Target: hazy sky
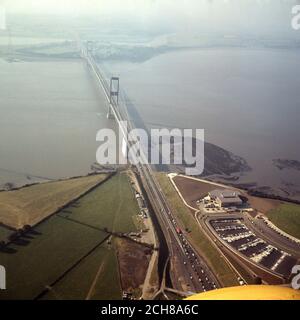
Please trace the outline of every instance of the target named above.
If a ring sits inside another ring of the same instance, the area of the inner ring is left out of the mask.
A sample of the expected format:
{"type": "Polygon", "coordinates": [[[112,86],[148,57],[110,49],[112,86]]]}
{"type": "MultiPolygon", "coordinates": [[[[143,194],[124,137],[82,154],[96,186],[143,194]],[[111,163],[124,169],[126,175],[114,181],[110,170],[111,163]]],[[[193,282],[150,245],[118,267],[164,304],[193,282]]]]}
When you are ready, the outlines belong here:
{"type": "Polygon", "coordinates": [[[291,15],[291,9],[293,5],[300,2],[300,0],[0,0],[0,4],[6,8],[6,12],[11,13],[19,13],[68,14],[73,16],[77,16],[81,14],[88,14],[107,15],[116,20],[121,17],[125,17],[131,19],[132,23],[141,23],[154,26],[172,26],[179,29],[212,31],[216,30],[235,31],[247,32],[252,31],[273,33],[282,32],[293,32],[290,27],[291,15]]]}
{"type": "MultiPolygon", "coordinates": [[[[254,7],[262,9],[267,8],[274,10],[281,7],[280,4],[287,4],[300,3],[299,1],[295,0],[0,0],[0,4],[4,5],[9,12],[43,13],[63,13],[78,14],[79,12],[86,13],[108,13],[121,11],[126,12],[134,12],[143,14],[147,13],[147,14],[166,8],[172,12],[183,11],[182,13],[194,13],[194,11],[212,9],[218,9],[220,12],[225,10],[224,15],[228,9],[236,11],[243,11],[254,7]]],[[[166,15],[168,12],[164,12],[166,15]]]]}

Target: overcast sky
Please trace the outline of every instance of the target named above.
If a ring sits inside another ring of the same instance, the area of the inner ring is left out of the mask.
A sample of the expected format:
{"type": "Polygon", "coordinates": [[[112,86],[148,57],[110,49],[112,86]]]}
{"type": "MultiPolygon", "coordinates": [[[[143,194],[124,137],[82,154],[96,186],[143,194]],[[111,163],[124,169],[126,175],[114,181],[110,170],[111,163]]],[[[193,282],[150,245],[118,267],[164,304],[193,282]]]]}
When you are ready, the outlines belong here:
{"type": "Polygon", "coordinates": [[[76,16],[83,14],[109,15],[113,19],[128,17],[132,19],[132,23],[140,23],[152,25],[172,25],[176,28],[182,28],[184,26],[192,30],[212,30],[216,29],[223,30],[237,30],[246,31],[251,30],[259,32],[267,31],[273,33],[290,30],[291,13],[291,9],[293,5],[300,2],[300,0],[0,0],[0,6],[6,7],[6,13],[65,14],[76,16]]]}
{"type": "Polygon", "coordinates": [[[210,8],[227,11],[228,9],[236,11],[245,10],[252,8],[269,8],[270,10],[274,10],[280,6],[280,4],[287,4],[300,3],[300,1],[294,0],[0,0],[0,4],[4,5],[9,12],[43,13],[63,13],[76,14],[80,12],[85,13],[103,13],[123,11],[124,12],[134,12],[143,14],[150,13],[166,8],[172,12],[181,10],[185,13],[194,13],[195,10],[206,10],[210,8]]]}

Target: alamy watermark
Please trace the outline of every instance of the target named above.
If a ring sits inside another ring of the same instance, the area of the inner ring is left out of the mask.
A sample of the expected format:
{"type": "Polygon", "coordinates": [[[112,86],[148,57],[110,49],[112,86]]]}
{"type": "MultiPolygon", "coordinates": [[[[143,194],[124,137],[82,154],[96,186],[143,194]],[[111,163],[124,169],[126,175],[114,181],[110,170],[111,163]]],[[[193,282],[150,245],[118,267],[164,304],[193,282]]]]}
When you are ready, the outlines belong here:
{"type": "Polygon", "coordinates": [[[101,165],[113,165],[122,164],[145,165],[149,164],[154,165],[180,165],[184,166],[186,175],[202,175],[204,168],[204,129],[151,129],[149,132],[143,129],[134,129],[128,130],[128,125],[127,121],[120,121],[119,126],[119,131],[118,138],[114,130],[110,129],[103,129],[99,130],[96,137],[96,141],[102,143],[97,150],[96,155],[97,162],[101,165]]]}
{"type": "Polygon", "coordinates": [[[291,25],[294,30],[300,30],[300,5],[294,5],[296,6],[292,7],[292,14],[293,16],[291,21],[291,25]]]}
{"type": "Polygon", "coordinates": [[[5,290],[6,288],[6,271],[4,266],[0,265],[0,290],[5,290]]]}
{"type": "Polygon", "coordinates": [[[300,289],[300,265],[295,265],[292,270],[292,274],[295,275],[292,279],[291,285],[293,289],[298,290],[300,289]]]}

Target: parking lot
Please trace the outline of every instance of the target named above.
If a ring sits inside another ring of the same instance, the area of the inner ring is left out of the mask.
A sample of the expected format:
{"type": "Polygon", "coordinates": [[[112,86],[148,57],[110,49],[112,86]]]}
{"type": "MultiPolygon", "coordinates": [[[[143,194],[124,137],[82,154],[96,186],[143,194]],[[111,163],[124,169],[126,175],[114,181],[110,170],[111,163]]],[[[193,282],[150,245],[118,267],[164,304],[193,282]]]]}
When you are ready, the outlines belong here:
{"type": "Polygon", "coordinates": [[[252,261],[286,278],[290,277],[291,270],[297,263],[297,259],[288,253],[281,250],[268,243],[254,234],[245,224],[243,218],[221,218],[219,219],[210,220],[209,223],[216,233],[222,240],[224,242],[232,248],[252,261]]]}

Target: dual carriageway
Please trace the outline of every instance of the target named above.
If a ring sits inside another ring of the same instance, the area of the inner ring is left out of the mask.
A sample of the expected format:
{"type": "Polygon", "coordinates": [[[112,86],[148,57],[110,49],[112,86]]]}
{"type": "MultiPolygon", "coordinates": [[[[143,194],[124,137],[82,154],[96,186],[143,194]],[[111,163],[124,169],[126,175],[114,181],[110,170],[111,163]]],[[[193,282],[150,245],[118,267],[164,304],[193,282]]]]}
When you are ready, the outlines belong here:
{"type": "Polygon", "coordinates": [[[109,114],[113,116],[118,125],[127,146],[131,154],[128,154],[135,165],[157,221],[156,227],[160,229],[159,236],[160,248],[159,253],[160,267],[164,272],[160,279],[161,284],[160,291],[169,290],[166,287],[166,278],[171,279],[173,290],[180,292],[187,289],[191,292],[202,292],[215,289],[221,286],[215,276],[202,258],[193,247],[188,240],[184,232],[180,230],[178,223],[168,204],[164,194],[159,185],[155,176],[154,170],[143,152],[139,152],[139,156],[137,158],[136,145],[132,138],[132,133],[129,140],[128,136],[135,127],[129,116],[126,105],[119,103],[101,72],[91,53],[86,48],[82,46],[82,57],[87,63],[106,99],[109,105],[109,114]],[[176,261],[176,269],[173,273],[172,266],[174,269],[174,261],[176,261]],[[169,277],[170,274],[178,276],[169,277]],[[167,264],[171,261],[171,267],[167,264]],[[126,120],[127,126],[123,125],[126,120]]]}

